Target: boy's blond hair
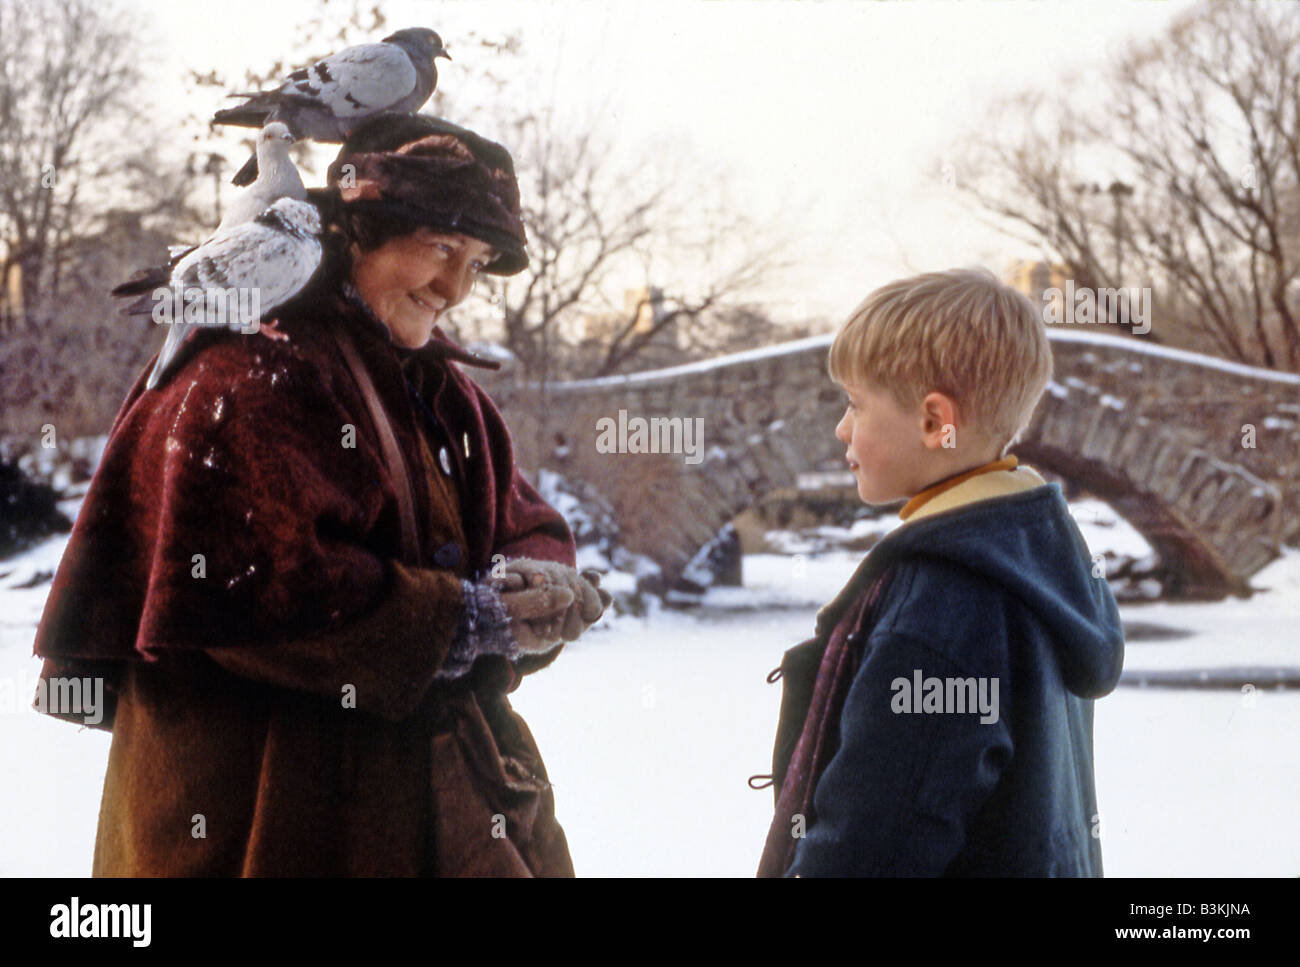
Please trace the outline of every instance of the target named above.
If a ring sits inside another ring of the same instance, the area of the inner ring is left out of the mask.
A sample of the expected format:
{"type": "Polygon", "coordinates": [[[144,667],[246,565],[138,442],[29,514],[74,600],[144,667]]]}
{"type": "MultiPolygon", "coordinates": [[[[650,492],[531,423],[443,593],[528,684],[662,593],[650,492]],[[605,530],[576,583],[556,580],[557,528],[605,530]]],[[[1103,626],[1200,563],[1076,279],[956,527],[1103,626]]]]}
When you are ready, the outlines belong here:
{"type": "Polygon", "coordinates": [[[835,382],[883,388],[904,408],[916,407],[928,392],[939,391],[954,399],[964,420],[989,432],[1004,451],[1027,426],[1035,406],[1053,373],[1052,356],[1044,323],[1028,298],[981,267],[923,274],[892,282],[873,291],[853,312],[836,337],[828,355],[828,372],[835,382]]]}

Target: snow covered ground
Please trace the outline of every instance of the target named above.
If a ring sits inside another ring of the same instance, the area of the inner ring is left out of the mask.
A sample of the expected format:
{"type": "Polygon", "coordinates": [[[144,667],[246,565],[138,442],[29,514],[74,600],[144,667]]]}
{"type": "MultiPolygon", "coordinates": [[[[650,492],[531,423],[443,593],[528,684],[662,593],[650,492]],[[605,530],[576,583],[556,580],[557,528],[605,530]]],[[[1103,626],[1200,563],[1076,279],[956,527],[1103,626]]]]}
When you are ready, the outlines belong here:
{"type": "MultiPolygon", "coordinates": [[[[785,649],[810,635],[816,610],[840,588],[862,554],[833,550],[818,554],[749,554],[744,562],[746,589],[713,589],[696,614],[660,609],[643,618],[621,617],[576,642],[553,667],[529,679],[513,696],[545,755],[578,875],[753,875],[772,813],[772,791],[748,789],[747,776],[768,771],[781,687],[764,680],[785,649]]],[[[1300,741],[1300,691],[1172,690],[1123,686],[1096,705],[1096,766],[1104,858],[1108,876],[1300,876],[1300,741]]],[[[58,563],[62,538],[0,565],[0,875],[88,875],[109,736],[40,716],[29,708],[39,662],[31,657],[31,641],[49,583],[17,588],[58,563]]],[[[1292,553],[1256,576],[1254,584],[1269,591],[1244,602],[1124,605],[1125,622],[1184,632],[1182,637],[1143,635],[1127,647],[1126,671],[1250,666],[1300,668],[1300,554],[1292,553]]],[[[1140,540],[1104,506],[1084,503],[1075,510],[1092,550],[1141,554],[1140,540]]]]}

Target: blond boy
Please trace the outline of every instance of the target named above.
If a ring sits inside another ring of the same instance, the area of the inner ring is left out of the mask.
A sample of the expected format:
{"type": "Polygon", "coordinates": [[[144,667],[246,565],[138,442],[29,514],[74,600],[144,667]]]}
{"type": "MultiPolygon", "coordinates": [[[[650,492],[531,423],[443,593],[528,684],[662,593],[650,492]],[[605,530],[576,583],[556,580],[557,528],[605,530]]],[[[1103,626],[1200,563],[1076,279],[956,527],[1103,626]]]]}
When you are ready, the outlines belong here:
{"type": "Polygon", "coordinates": [[[843,591],[819,613],[816,636],[787,652],[782,664],[785,692],[773,760],[777,805],[759,875],[991,876],[1025,875],[1101,876],[1102,868],[1092,749],[1093,700],[1112,691],[1120,675],[1124,644],[1117,608],[1105,580],[1098,575],[1059,489],[1008,454],[1052,375],[1052,360],[1044,325],[1029,300],[985,271],[964,269],[905,278],[874,291],[853,313],[831,346],[828,371],[846,393],[847,409],[835,430],[862,500],[873,505],[903,500],[902,524],[873,547],[843,591]]]}

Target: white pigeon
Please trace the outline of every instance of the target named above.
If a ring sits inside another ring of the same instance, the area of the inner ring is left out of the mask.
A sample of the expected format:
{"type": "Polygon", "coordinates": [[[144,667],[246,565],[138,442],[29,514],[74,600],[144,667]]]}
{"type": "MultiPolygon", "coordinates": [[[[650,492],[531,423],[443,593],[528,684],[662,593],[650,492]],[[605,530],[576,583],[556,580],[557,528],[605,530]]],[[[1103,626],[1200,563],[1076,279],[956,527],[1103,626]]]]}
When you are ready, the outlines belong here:
{"type": "MultiPolygon", "coordinates": [[[[296,138],[309,138],[319,142],[340,143],[362,122],[380,113],[415,113],[429,99],[437,85],[436,58],[451,59],[437,33],[427,28],[406,28],[384,38],[380,43],[351,46],[289,74],[277,89],[228,95],[249,98],[243,104],[214,113],[213,123],[257,128],[272,120],[284,121],[296,138]]],[[[231,180],[236,185],[248,185],[256,175],[258,163],[254,155],[231,180]]]]}
{"type": "MultiPolygon", "coordinates": [[[[253,332],[252,325],[302,291],[321,263],[320,214],[312,203],[282,197],[250,221],[216,233],[176,263],[165,286],[166,299],[161,299],[158,289],[143,295],[123,311],[129,314],[151,314],[170,328],[147,382],[148,390],[159,387],[175,367],[192,334],[206,326],[222,325],[253,332]]],[[[137,282],[118,287],[117,294],[133,294],[140,291],[137,282]]]]}
{"type": "Polygon", "coordinates": [[[295,140],[285,124],[273,121],[263,127],[257,137],[256,152],[259,173],[253,184],[239,194],[230,206],[217,229],[218,233],[252,220],[280,198],[291,198],[303,201],[307,196],[304,184],[297,169],[289,155],[288,147],[295,140]]]}

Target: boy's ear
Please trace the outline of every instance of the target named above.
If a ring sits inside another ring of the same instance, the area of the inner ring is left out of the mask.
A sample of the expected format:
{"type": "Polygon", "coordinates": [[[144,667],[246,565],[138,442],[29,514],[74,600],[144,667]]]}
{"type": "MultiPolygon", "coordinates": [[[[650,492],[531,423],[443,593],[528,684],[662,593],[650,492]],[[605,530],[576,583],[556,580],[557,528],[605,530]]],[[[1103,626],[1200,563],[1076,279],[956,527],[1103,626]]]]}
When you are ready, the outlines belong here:
{"type": "Polygon", "coordinates": [[[926,395],[921,402],[921,407],[923,442],[927,449],[955,448],[959,414],[956,402],[946,394],[935,391],[926,395]]]}

